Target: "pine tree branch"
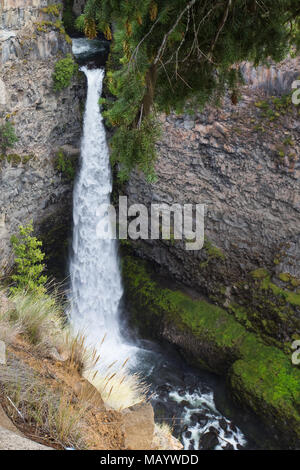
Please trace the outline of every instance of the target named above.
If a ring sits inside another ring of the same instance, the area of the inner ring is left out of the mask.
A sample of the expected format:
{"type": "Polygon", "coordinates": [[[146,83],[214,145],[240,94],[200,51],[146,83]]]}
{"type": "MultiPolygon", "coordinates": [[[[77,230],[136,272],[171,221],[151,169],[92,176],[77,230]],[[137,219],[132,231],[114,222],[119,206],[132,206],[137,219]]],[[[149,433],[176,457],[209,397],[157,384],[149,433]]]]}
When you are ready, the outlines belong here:
{"type": "Polygon", "coordinates": [[[222,20],[220,24],[217,32],[213,42],[210,49],[208,56],[211,56],[214,50],[220,35],[225,25],[228,18],[229,12],[230,9],[232,4],[232,0],[228,0],[227,3],[227,4],[222,20]]]}
{"type": "Polygon", "coordinates": [[[158,63],[162,56],[164,52],[166,45],[168,39],[170,35],[176,28],[184,15],[196,2],[196,0],[191,0],[181,13],[172,27],[164,36],[162,43],[158,51],[158,53],[155,59],[154,64],[155,65],[158,63]]]}
{"type": "Polygon", "coordinates": [[[128,67],[129,68],[134,61],[135,61],[138,54],[139,49],[143,43],[150,35],[159,21],[161,19],[158,17],[155,22],[152,26],[148,32],[140,41],[134,50],[132,54],[129,62],[128,67]]]}

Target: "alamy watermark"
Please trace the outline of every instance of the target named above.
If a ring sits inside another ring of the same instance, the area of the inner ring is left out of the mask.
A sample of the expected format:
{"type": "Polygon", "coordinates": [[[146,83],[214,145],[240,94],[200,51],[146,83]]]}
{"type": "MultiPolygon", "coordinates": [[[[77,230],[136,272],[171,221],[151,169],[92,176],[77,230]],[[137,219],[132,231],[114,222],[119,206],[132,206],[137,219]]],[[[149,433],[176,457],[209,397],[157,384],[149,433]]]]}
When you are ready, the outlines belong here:
{"type": "Polygon", "coordinates": [[[292,95],[292,103],[295,105],[299,105],[300,103],[300,80],[294,80],[292,84],[292,89],[296,89],[295,90],[292,95]]]}
{"type": "Polygon", "coordinates": [[[178,203],[171,204],[163,203],[156,204],[152,203],[149,208],[143,204],[136,204],[128,205],[128,200],[127,196],[120,196],[118,210],[111,204],[107,203],[99,206],[97,213],[99,221],[97,225],[97,237],[100,239],[116,239],[125,240],[129,238],[132,240],[144,239],[142,240],[156,240],[160,239],[167,240],[185,240],[185,250],[200,250],[204,244],[204,228],[205,204],[186,204],[182,205],[178,203]]]}
{"type": "Polygon", "coordinates": [[[292,363],[295,365],[300,365],[300,340],[295,340],[292,344],[292,350],[296,351],[292,354],[292,363]]]}
{"type": "MultiPolygon", "coordinates": [[[[296,340],[292,343],[291,347],[294,352],[293,351],[292,358],[292,364],[295,365],[300,365],[300,340],[296,340]]],[[[300,80],[294,80],[292,84],[292,89],[295,90],[292,94],[292,103],[296,106],[300,104],[300,80]]]]}

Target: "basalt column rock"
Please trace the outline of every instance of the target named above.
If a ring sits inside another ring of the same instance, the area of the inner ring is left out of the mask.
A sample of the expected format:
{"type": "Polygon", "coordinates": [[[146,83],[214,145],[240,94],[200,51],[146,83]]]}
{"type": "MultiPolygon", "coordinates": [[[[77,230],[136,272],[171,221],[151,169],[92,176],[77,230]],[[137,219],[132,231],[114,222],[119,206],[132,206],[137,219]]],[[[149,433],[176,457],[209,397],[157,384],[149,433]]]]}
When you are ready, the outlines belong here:
{"type": "Polygon", "coordinates": [[[49,7],[54,2],[42,0],[1,0],[0,5],[0,117],[1,123],[8,119],[14,126],[18,141],[13,148],[8,151],[8,155],[0,155],[0,273],[11,264],[9,237],[18,230],[18,226],[33,220],[37,229],[45,219],[50,219],[55,227],[55,213],[61,214],[65,214],[66,221],[71,218],[72,180],[63,177],[56,168],[57,152],[65,145],[78,148],[81,134],[81,114],[84,101],[84,82],[80,81],[80,75],[75,75],[70,86],[59,92],[54,92],[52,76],[56,62],[71,52],[70,40],[64,31],[61,21],[61,13],[52,13],[49,7]]]}

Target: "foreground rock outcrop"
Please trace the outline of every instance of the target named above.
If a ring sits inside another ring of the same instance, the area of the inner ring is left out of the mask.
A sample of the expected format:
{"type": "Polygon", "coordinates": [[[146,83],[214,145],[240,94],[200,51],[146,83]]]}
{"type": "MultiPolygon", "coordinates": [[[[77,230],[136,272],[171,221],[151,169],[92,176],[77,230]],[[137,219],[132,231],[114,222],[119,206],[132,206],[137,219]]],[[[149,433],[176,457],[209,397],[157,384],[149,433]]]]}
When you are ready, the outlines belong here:
{"type": "Polygon", "coordinates": [[[46,224],[50,220],[52,238],[64,239],[70,225],[72,182],[62,176],[56,168],[57,151],[66,144],[77,147],[81,136],[81,112],[82,108],[81,91],[85,89],[78,77],[74,77],[71,86],[59,92],[54,93],[52,76],[56,62],[71,52],[70,39],[65,35],[61,20],[61,11],[51,14],[49,7],[54,2],[42,0],[1,0],[0,6],[0,117],[2,121],[9,120],[14,126],[18,141],[14,147],[8,150],[8,155],[0,155],[0,273],[11,265],[9,238],[17,231],[18,225],[26,223],[32,219],[37,227],[46,224]],[[54,227],[60,227],[59,233],[54,235],[54,227]]]}
{"type": "MultiPolygon", "coordinates": [[[[2,291],[0,297],[0,343],[3,353],[0,363],[0,449],[8,449],[39,448],[27,441],[19,439],[27,437],[52,448],[62,450],[66,448],[97,450],[127,450],[181,449],[181,445],[172,435],[170,429],[155,426],[154,412],[143,391],[143,384],[138,394],[139,383],[135,380],[129,381],[129,372],[122,371],[123,389],[118,379],[111,388],[109,394],[105,394],[108,378],[92,383],[97,375],[101,379],[103,372],[96,368],[97,360],[94,353],[86,348],[83,337],[73,337],[71,333],[62,326],[54,332],[53,328],[58,327],[58,318],[43,324],[43,320],[39,317],[39,323],[32,328],[37,312],[41,312],[42,304],[35,310],[37,298],[34,302],[28,293],[22,297],[29,309],[22,311],[22,319],[19,315],[20,311],[15,298],[8,300],[2,291]],[[110,400],[112,391],[115,395],[114,400],[110,400]],[[90,372],[89,379],[83,376],[90,372]],[[2,427],[8,431],[2,432],[2,427]]],[[[50,315],[55,304],[50,301],[48,315],[50,315]]],[[[49,298],[43,298],[39,302],[49,302],[49,298]]]]}
{"type": "Polygon", "coordinates": [[[0,450],[21,450],[25,451],[32,450],[54,450],[50,448],[30,440],[6,429],[0,427],[0,450]]]}

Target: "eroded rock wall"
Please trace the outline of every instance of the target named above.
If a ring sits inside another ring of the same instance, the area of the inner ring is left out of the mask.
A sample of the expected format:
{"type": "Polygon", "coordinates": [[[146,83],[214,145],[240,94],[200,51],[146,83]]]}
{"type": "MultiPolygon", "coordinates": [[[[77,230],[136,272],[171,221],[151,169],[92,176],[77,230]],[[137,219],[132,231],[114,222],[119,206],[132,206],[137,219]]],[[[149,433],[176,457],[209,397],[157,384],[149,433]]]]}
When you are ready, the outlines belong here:
{"type": "MultiPolygon", "coordinates": [[[[148,207],[151,202],[206,204],[205,227],[206,242],[202,251],[186,251],[182,242],[173,239],[162,241],[136,241],[133,246],[138,255],[155,261],[164,272],[187,285],[194,287],[222,305],[234,308],[236,314],[242,317],[245,313],[236,309],[241,305],[247,308],[254,301],[253,292],[261,292],[249,273],[262,268],[266,269],[256,274],[266,280],[263,289],[267,298],[283,294],[280,289],[288,288],[295,294],[299,293],[300,265],[300,148],[298,108],[283,96],[291,91],[291,83],[299,74],[299,59],[288,59],[283,63],[268,69],[261,67],[257,71],[245,64],[243,68],[244,76],[248,84],[242,88],[240,101],[234,106],[230,97],[226,98],[219,109],[209,107],[194,117],[183,115],[162,116],[163,137],[158,146],[157,183],[150,184],[138,173],[133,174],[126,189],[130,203],[145,203],[148,207]]],[[[281,341],[290,341],[294,334],[300,332],[299,298],[294,297],[295,305],[289,310],[281,299],[274,301],[280,311],[275,311],[261,299],[256,299],[251,318],[244,316],[245,322],[250,320],[250,325],[281,341]]]]}
{"type": "Polygon", "coordinates": [[[0,271],[11,264],[9,237],[17,231],[18,225],[33,220],[37,228],[49,216],[53,225],[59,212],[62,225],[67,218],[70,226],[72,182],[64,179],[55,168],[55,161],[57,150],[67,144],[73,147],[78,147],[81,133],[81,109],[84,98],[81,93],[84,88],[76,76],[73,80],[71,86],[60,92],[54,93],[52,76],[55,63],[71,51],[70,41],[63,31],[59,15],[50,14],[42,10],[54,2],[42,0],[0,0],[0,117],[3,123],[6,118],[13,123],[18,140],[15,146],[8,151],[9,157],[2,156],[0,163],[0,271]]]}

